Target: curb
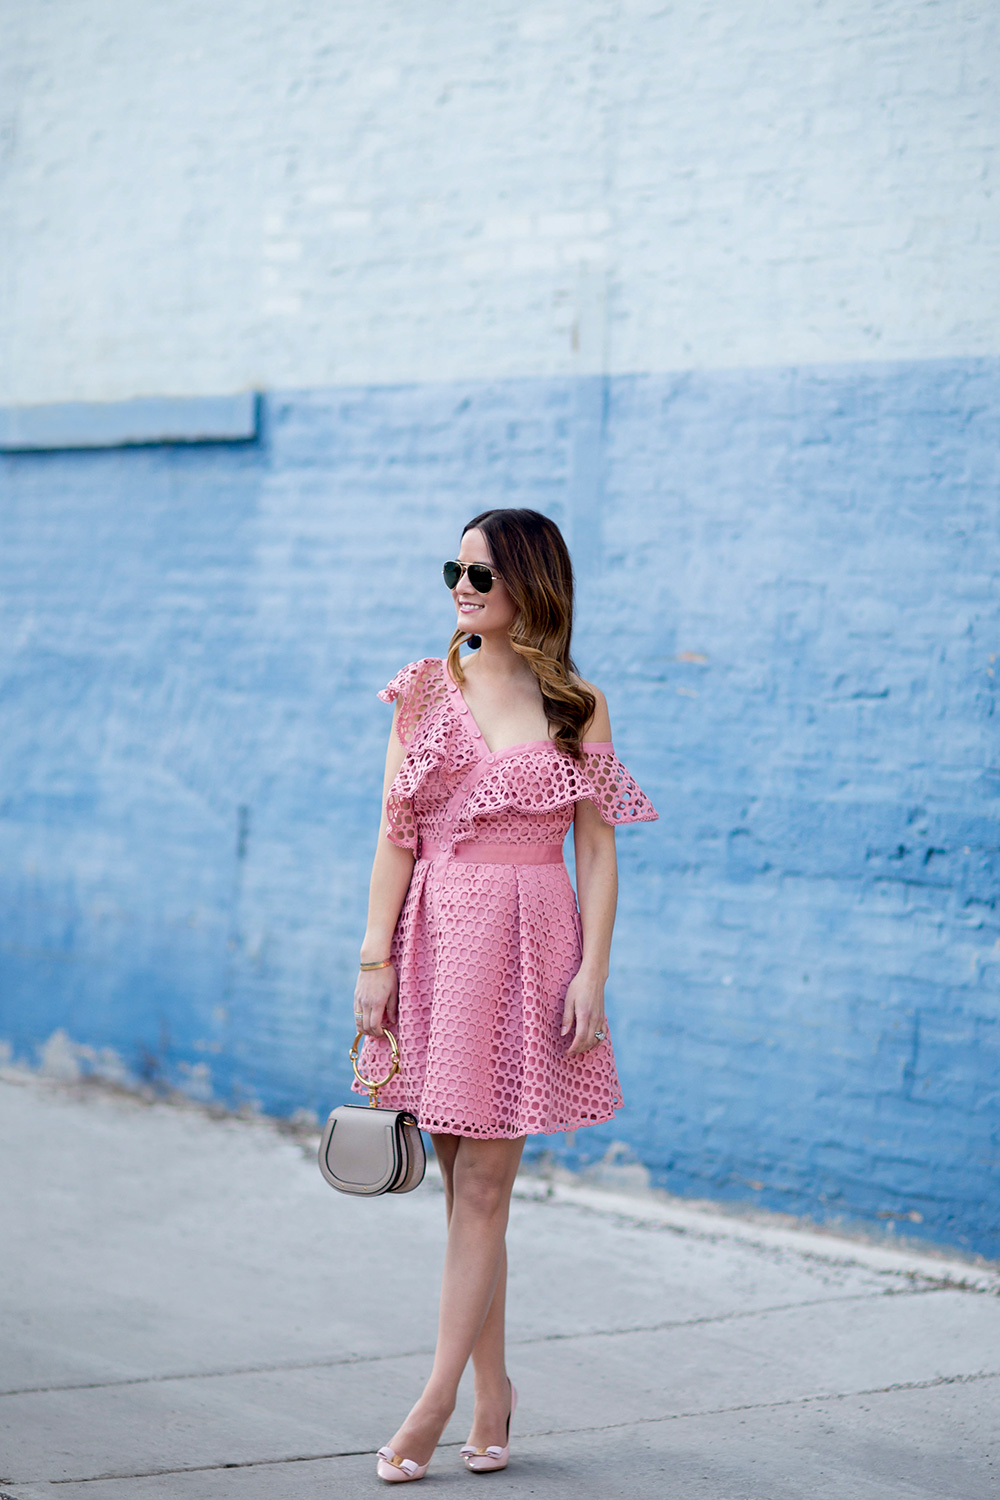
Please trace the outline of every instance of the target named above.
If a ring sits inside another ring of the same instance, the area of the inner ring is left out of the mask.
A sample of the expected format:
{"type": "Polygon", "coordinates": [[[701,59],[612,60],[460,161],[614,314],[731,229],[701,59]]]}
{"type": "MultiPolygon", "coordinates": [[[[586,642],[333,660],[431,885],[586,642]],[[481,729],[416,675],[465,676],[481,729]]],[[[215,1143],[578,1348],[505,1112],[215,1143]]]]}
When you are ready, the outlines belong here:
{"type": "Polygon", "coordinates": [[[841,1266],[856,1265],[881,1273],[902,1274],[937,1285],[1000,1296],[1000,1272],[946,1256],[868,1244],[830,1231],[769,1225],[702,1208],[578,1184],[529,1177],[516,1180],[513,1196],[518,1199],[552,1202],[638,1223],[655,1225],[706,1240],[731,1240],[789,1252],[841,1266]]]}

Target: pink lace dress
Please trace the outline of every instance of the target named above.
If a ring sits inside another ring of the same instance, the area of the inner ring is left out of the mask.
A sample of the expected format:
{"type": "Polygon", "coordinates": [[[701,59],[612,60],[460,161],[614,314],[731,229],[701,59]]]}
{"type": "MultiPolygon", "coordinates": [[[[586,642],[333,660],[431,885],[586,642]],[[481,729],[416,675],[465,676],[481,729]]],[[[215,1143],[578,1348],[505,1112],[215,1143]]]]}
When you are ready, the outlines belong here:
{"type": "MultiPolygon", "coordinates": [[[[442,659],[425,659],[405,666],[379,695],[385,703],[401,699],[396,728],[407,753],[386,800],[389,839],[416,854],[413,874],[391,948],[400,983],[397,1034],[403,1071],[380,1095],[383,1107],[410,1109],[427,1131],[488,1138],[509,1138],[571,1129],[609,1120],[622,1102],[610,1038],[582,1056],[566,1056],[573,1036],[560,1037],[564,998],[581,958],[581,921],[561,850],[578,801],[589,798],[609,825],[657,819],[655,809],[616,757],[611,743],[585,742],[582,765],[545,740],[490,753],[442,659]]],[[[384,1076],[390,1061],[385,1039],[367,1039],[359,1063],[366,1076],[384,1076]]]]}

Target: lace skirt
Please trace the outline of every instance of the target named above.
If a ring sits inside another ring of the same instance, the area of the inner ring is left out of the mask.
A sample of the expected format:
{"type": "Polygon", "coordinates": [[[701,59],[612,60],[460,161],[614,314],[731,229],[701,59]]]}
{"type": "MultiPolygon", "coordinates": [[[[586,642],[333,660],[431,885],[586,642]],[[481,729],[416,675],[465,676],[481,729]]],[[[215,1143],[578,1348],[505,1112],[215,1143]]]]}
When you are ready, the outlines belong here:
{"type": "MultiPolygon", "coordinates": [[[[396,1030],[403,1070],[381,1093],[382,1106],[411,1109],[426,1131],[493,1139],[570,1130],[609,1120],[623,1103],[610,1038],[583,1055],[567,1056],[574,1035],[560,1036],[566,989],[581,964],[581,931],[575,896],[561,855],[557,862],[525,863],[531,852],[520,848],[517,863],[477,862],[474,844],[461,848],[461,857],[418,858],[391,949],[399,978],[399,1017],[396,1030]]],[[[359,1065],[366,1076],[382,1076],[389,1068],[389,1046],[383,1039],[366,1039],[359,1065]]]]}

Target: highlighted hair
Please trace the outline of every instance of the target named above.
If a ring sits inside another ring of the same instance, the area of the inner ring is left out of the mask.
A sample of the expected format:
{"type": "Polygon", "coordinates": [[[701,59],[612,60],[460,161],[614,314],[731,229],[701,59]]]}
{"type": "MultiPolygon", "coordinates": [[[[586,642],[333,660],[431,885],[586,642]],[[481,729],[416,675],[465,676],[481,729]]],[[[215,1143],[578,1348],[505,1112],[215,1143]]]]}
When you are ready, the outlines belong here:
{"type": "MultiPolygon", "coordinates": [[[[575,586],[569,553],[558,525],[531,508],[490,509],[471,519],[462,532],[479,529],[488,542],[494,566],[518,610],[508,633],[513,650],[528,663],[540,686],[546,716],[558,748],[579,761],[581,738],[597,704],[593,693],[580,681],[570,654],[575,586]]],[[[465,681],[459,653],[470,632],[455,630],[448,652],[448,667],[458,685],[465,681]]]]}

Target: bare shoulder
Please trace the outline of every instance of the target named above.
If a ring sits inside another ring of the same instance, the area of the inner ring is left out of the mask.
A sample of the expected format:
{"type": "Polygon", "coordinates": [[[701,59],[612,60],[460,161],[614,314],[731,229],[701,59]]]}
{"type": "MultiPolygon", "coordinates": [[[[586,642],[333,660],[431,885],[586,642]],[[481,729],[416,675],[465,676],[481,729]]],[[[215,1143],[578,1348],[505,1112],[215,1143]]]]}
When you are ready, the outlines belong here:
{"type": "Polygon", "coordinates": [[[602,742],[610,742],[612,737],[609,713],[605,694],[594,684],[581,678],[578,683],[594,695],[595,709],[585,728],[582,738],[587,741],[602,742]]]}

